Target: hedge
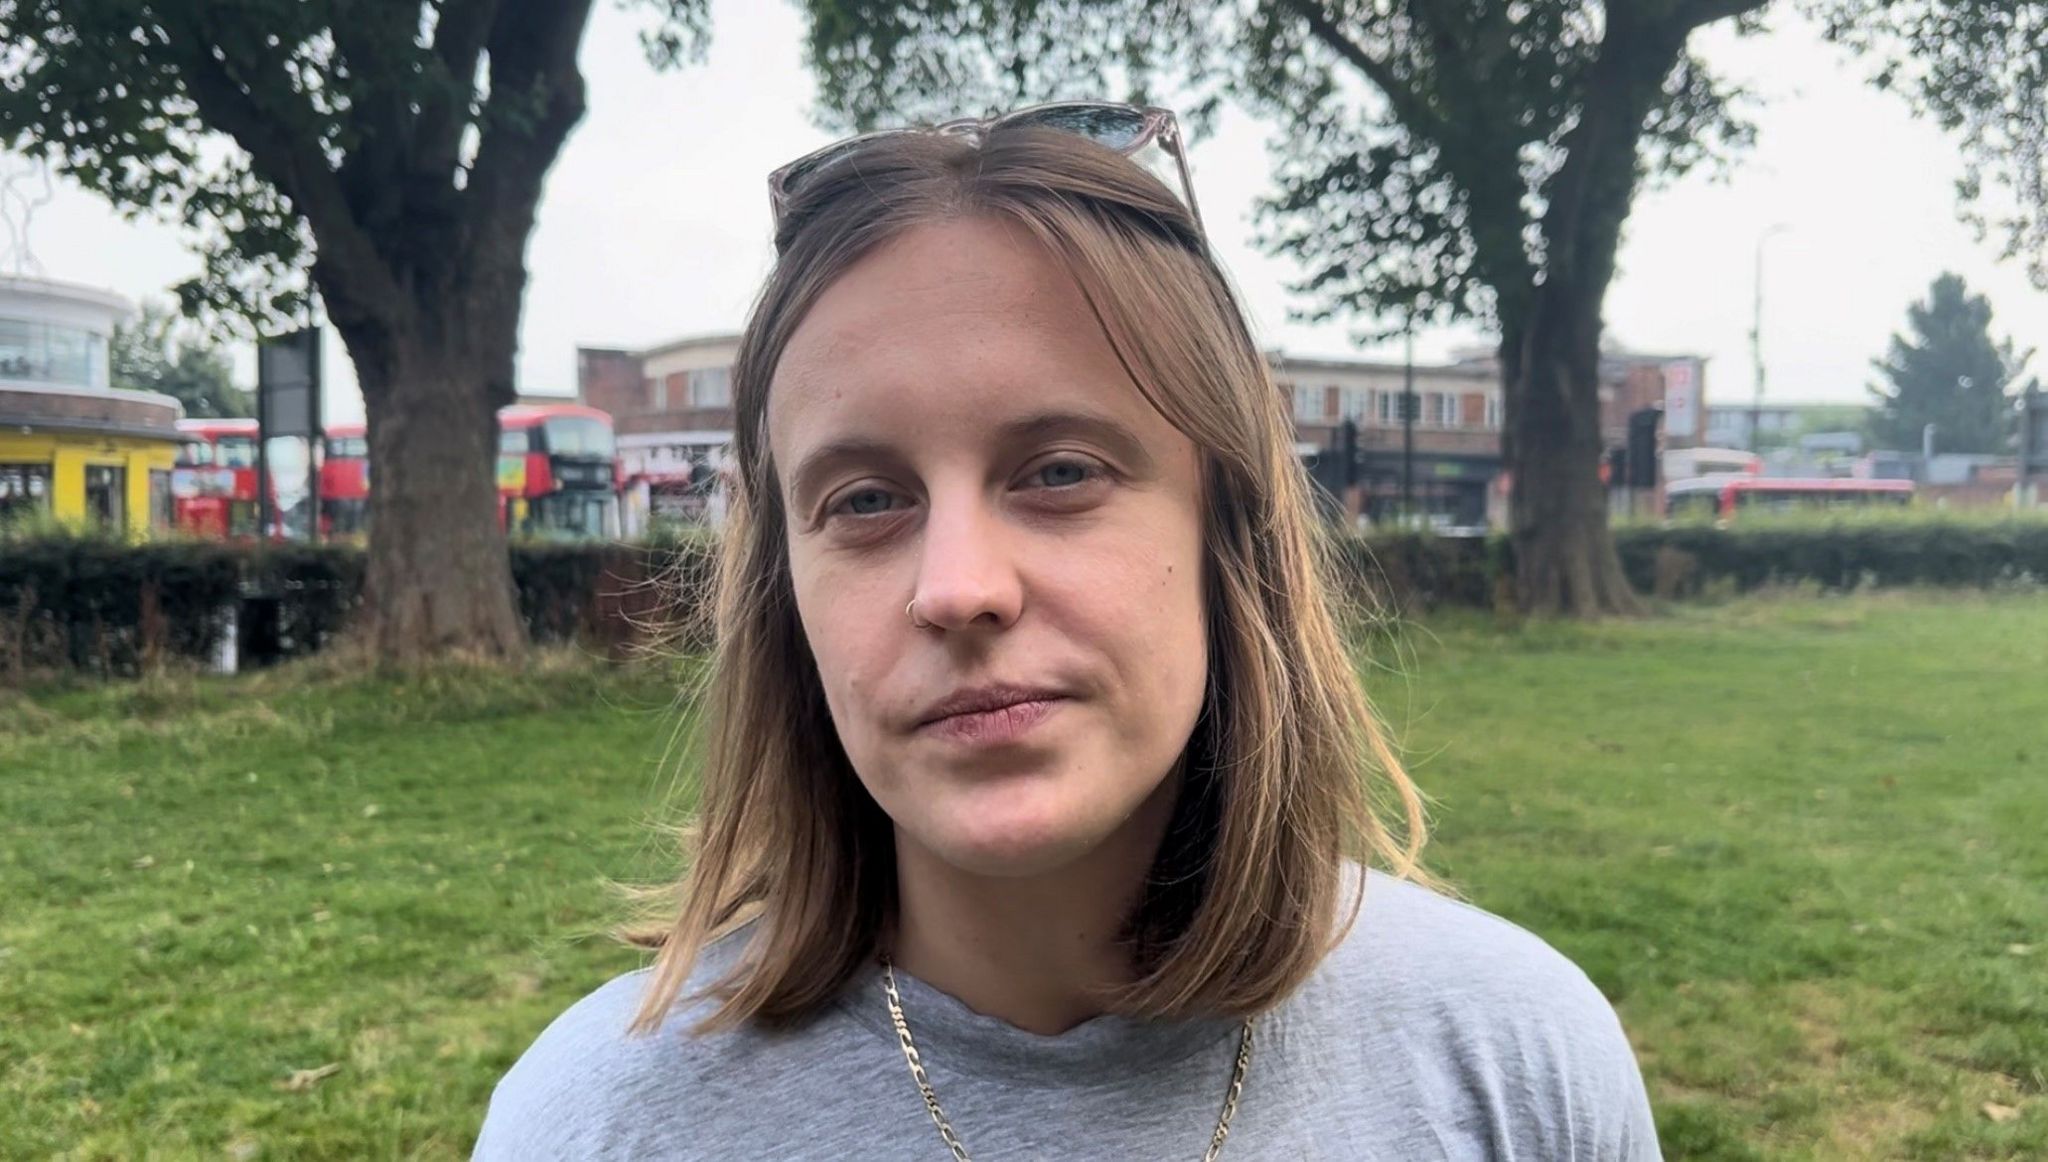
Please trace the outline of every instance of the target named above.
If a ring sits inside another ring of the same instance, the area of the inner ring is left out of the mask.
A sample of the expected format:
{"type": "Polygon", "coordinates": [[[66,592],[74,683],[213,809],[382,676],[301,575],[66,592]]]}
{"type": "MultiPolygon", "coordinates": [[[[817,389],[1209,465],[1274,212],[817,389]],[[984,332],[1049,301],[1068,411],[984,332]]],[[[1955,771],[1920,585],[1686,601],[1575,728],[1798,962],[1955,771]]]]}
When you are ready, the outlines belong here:
{"type": "MultiPolygon", "coordinates": [[[[59,671],[106,677],[135,675],[171,659],[205,665],[219,655],[232,633],[241,665],[262,665],[317,652],[339,637],[360,605],[365,555],[355,546],[254,546],[189,542],[131,545],[110,539],[56,537],[0,540],[0,686],[59,671]]],[[[616,655],[672,623],[666,592],[703,590],[710,562],[702,542],[658,546],[519,544],[510,553],[518,606],[531,638],[538,642],[578,641],[616,655]]]]}
{"type": "MultiPolygon", "coordinates": [[[[105,540],[48,537],[0,541],[0,684],[58,670],[102,676],[132,675],[174,658],[202,664],[218,654],[232,629],[244,664],[260,664],[319,651],[342,633],[360,603],[364,556],[358,548],[338,546],[242,546],[202,543],[129,545],[105,540]]],[[[1777,525],[1622,527],[1614,532],[1623,569],[1639,591],[1668,599],[1749,590],[1770,584],[1807,583],[1831,591],[1906,585],[1989,587],[2048,583],[2048,521],[1905,518],[1777,525]]],[[[698,537],[655,545],[514,545],[512,567],[521,615],[536,642],[578,641],[615,655],[686,623],[684,604],[708,591],[714,542],[698,537]]],[[[1408,614],[1443,607],[1494,607],[1512,604],[1512,553],[1507,537],[1451,538],[1405,534],[1336,540],[1339,570],[1353,591],[1381,607],[1408,614]]]]}
{"type": "Polygon", "coordinates": [[[1762,524],[1721,529],[1706,524],[1617,529],[1617,550],[1628,578],[1640,592],[1680,599],[1720,588],[1743,592],[1770,584],[1813,583],[1828,591],[1901,586],[1986,587],[2048,583],[2048,520],[1855,519],[1821,523],[1762,524]]]}

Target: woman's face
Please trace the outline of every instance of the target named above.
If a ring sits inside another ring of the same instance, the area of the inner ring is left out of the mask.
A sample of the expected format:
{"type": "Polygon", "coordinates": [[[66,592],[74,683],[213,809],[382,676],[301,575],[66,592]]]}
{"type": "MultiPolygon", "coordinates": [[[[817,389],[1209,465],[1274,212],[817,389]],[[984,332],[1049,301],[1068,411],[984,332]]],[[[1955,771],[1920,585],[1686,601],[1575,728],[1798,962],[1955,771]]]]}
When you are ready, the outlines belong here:
{"type": "Polygon", "coordinates": [[[867,790],[895,822],[899,843],[971,874],[1013,876],[1053,871],[1108,844],[1154,842],[1175,787],[1169,780],[1197,719],[1205,688],[1201,459],[1195,446],[1140,396],[1069,274],[1019,228],[977,219],[918,227],[854,265],[821,296],[794,333],[777,368],[768,403],[768,438],[788,519],[788,549],[798,610],[840,741],[867,790]]]}

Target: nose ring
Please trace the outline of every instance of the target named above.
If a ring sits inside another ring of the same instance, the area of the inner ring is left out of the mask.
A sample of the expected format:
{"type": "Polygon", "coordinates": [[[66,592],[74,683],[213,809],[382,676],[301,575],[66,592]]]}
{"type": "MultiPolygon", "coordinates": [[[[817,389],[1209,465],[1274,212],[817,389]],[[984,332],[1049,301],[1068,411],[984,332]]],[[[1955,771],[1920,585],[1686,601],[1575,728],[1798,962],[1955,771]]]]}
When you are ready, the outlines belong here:
{"type": "Polygon", "coordinates": [[[925,629],[932,628],[932,623],[920,620],[915,612],[916,599],[913,598],[906,606],[906,613],[915,629],[925,629]]]}

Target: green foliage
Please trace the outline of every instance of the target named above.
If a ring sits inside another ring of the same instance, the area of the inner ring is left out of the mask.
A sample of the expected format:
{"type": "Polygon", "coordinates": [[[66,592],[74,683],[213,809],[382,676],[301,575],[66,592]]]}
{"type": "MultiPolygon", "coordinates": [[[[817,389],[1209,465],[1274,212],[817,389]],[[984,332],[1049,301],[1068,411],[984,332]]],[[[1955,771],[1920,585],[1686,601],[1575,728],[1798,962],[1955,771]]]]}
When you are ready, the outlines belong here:
{"type": "Polygon", "coordinates": [[[1769,0],[1470,0],[1286,0],[1248,5],[1221,0],[1041,0],[1005,6],[970,0],[806,0],[812,20],[808,49],[825,108],[858,128],[1058,97],[1183,95],[1199,125],[1228,99],[1271,123],[1276,187],[1260,204],[1261,245],[1298,263],[1296,319],[1349,319],[1365,341],[1433,322],[1474,317],[1497,329],[1505,412],[1504,449],[1529,577],[1519,599],[1542,611],[1596,614],[1632,608],[1602,529],[1605,517],[1590,471],[1601,450],[1595,427],[1602,308],[1633,199],[1644,182],[1680,174],[1748,142],[1737,98],[1687,47],[1696,29],[1730,20],[1747,29],[1769,0]]]}
{"type": "MultiPolygon", "coordinates": [[[[1277,189],[1262,205],[1266,246],[1303,264],[1304,317],[1404,320],[1493,315],[1505,295],[1514,314],[1549,263],[1549,210],[1589,101],[1598,101],[1593,67],[1618,23],[1586,0],[1459,4],[1409,0],[1365,6],[1316,0],[1246,6],[1197,0],[1039,0],[1023,4],[810,0],[809,56],[827,113],[853,128],[940,117],[1035,100],[1112,95],[1139,100],[1183,92],[1199,125],[1228,99],[1273,122],[1277,189]]],[[[1626,26],[1646,32],[1638,53],[1666,53],[1670,63],[1643,118],[1640,166],[1653,175],[1674,176],[1747,143],[1751,131],[1736,113],[1738,95],[1679,48],[1696,25],[1762,8],[1766,0],[1652,4],[1626,26]]],[[[1634,152],[1618,160],[1622,176],[1633,180],[1634,152]]]]}
{"type": "MultiPolygon", "coordinates": [[[[272,545],[265,548],[204,542],[131,545],[111,540],[56,535],[8,541],[0,557],[0,687],[64,672],[104,677],[143,675],[173,664],[189,667],[209,663],[232,630],[246,665],[259,665],[314,654],[345,633],[359,607],[365,568],[363,551],[351,546],[272,545]]],[[[702,638],[695,599],[708,590],[709,547],[700,541],[644,550],[629,546],[518,544],[510,553],[519,610],[532,640],[543,643],[578,642],[612,655],[702,638]]]]}
{"type": "Polygon", "coordinates": [[[1370,611],[1415,615],[1443,608],[1490,608],[1494,603],[1506,547],[1505,538],[1444,538],[1432,534],[1404,532],[1361,537],[1339,533],[1333,538],[1338,574],[1348,580],[1348,589],[1370,611]]]}
{"type": "Polygon", "coordinates": [[[1972,453],[2008,453],[2017,425],[2012,383],[2026,360],[2009,341],[1995,341],[1990,333],[1992,310],[1985,296],[1970,294],[1961,276],[1946,273],[1935,279],[1927,299],[1908,308],[1910,334],[1894,334],[1887,358],[1873,362],[1885,382],[1870,387],[1879,404],[1869,421],[1876,447],[1917,451],[1922,445],[1923,425],[1935,423],[1937,451],[1972,453]]]}
{"type": "MultiPolygon", "coordinates": [[[[1754,515],[1730,527],[1696,524],[1616,526],[1613,536],[1622,567],[1633,589],[1667,599],[1720,597],[1774,587],[1803,586],[1826,592],[1921,586],[1964,588],[2030,587],[2048,585],[2048,518],[2015,518],[2008,514],[1959,515],[1886,512],[1769,518],[1754,515]]],[[[1484,539],[1398,534],[1366,538],[1338,537],[1335,545],[1340,572],[1371,609],[1416,614],[1456,608],[1499,609],[1510,604],[1514,572],[1512,542],[1503,534],[1484,539]]]]}
{"type": "MultiPolygon", "coordinates": [[[[303,321],[312,259],[347,269],[317,280],[332,312],[388,310],[393,304],[334,301],[410,285],[416,273],[441,295],[469,273],[448,263],[476,244],[523,251],[525,228],[502,238],[473,236],[506,207],[530,217],[530,198],[582,104],[573,58],[590,0],[413,0],[367,6],[350,0],[228,0],[169,4],[140,0],[0,0],[0,57],[9,61],[0,88],[0,147],[47,157],[58,170],[127,212],[164,217],[191,227],[206,264],[202,276],[176,288],[186,310],[269,323],[303,321]]],[[[709,28],[703,0],[640,0],[660,15],[649,46],[669,62],[697,55],[709,28]]]]}
{"type": "Polygon", "coordinates": [[[1967,221],[1983,235],[1999,236],[2005,257],[2023,259],[2036,285],[2048,287],[2048,5],[2038,0],[1883,0],[1872,20],[1872,0],[1804,0],[1825,21],[1830,35],[1873,59],[1877,86],[1903,92],[1914,105],[1962,140],[1965,171],[1958,185],[1967,221]]]}
{"type": "MultiPolygon", "coordinates": [[[[489,461],[440,458],[469,418],[513,401],[515,344],[527,276],[525,253],[547,173],[586,107],[578,54],[593,0],[0,0],[0,147],[36,155],[126,212],[171,218],[192,229],[205,261],[202,276],[175,288],[188,314],[275,331],[305,324],[313,297],[348,349],[372,424],[390,423],[408,431],[377,472],[401,496],[371,539],[378,600],[368,608],[371,647],[392,661],[417,661],[428,640],[495,654],[518,649],[498,539],[462,535],[489,507],[482,485],[489,461]],[[437,555],[417,552],[428,541],[445,546],[437,555]]],[[[707,0],[636,0],[659,14],[647,48],[662,63],[697,55],[707,28],[707,0]]]]}
{"type": "MultiPolygon", "coordinates": [[[[12,541],[0,557],[0,686],[58,671],[113,677],[149,672],[169,662],[197,665],[213,657],[234,619],[250,665],[315,654],[344,634],[360,602],[364,555],[352,546],[249,546],[196,543],[140,545],[59,535],[12,541]]],[[[1722,596],[1775,586],[1808,586],[1825,591],[1922,586],[1991,588],[2048,584],[2048,519],[1887,515],[1750,521],[1725,529],[1707,525],[1624,526],[1614,533],[1622,565],[1636,589],[1672,599],[1722,596]]],[[[716,541],[698,534],[650,545],[517,543],[510,552],[518,609],[533,641],[574,642],[613,657],[708,646],[716,541]]],[[[1451,609],[1502,609],[1512,602],[1513,553],[1508,537],[1454,538],[1402,533],[1368,538],[1334,534],[1329,545],[1340,582],[1366,624],[1451,609]]]]}
{"type": "Polygon", "coordinates": [[[1924,586],[1987,588],[2048,585],[2048,520],[2037,519],[1870,518],[1740,522],[1727,528],[1693,524],[1616,529],[1617,551],[1633,586],[1666,597],[1687,597],[1720,591],[1745,592],[1773,585],[1811,585],[1827,591],[1924,586]]]}
{"type": "Polygon", "coordinates": [[[0,685],[60,671],[107,677],[146,673],[174,662],[194,666],[212,658],[230,632],[253,633],[252,614],[263,619],[262,631],[280,653],[308,653],[323,647],[340,629],[353,607],[361,580],[360,555],[346,549],[278,546],[262,553],[236,545],[172,542],[131,545],[112,539],[61,536],[9,542],[0,556],[0,685]],[[262,598],[264,607],[253,612],[245,598],[262,598]]]}
{"type": "Polygon", "coordinates": [[[110,343],[110,379],[116,389],[160,392],[180,400],[191,418],[245,417],[255,414],[252,395],[231,382],[231,360],[224,350],[181,325],[177,315],[163,304],[145,302],[139,320],[116,327],[110,343]]]}
{"type": "MultiPolygon", "coordinates": [[[[1434,805],[1430,861],[1476,903],[1528,928],[1579,962],[1617,1007],[1642,1061],[1666,1156],[1675,1159],[2039,1158],[2048,1153],[2048,1001],[2041,989],[2041,885],[2048,877],[2037,679],[2048,663],[2048,609],[2039,595],[1893,594],[1689,606],[1657,620],[1511,627],[1448,613],[1408,625],[1371,643],[1366,682],[1434,805]],[[1979,1113],[1986,1101],[2021,1110],[2001,1125],[1979,1113]]],[[[451,667],[376,679],[304,663],[224,681],[177,676],[0,698],[0,1137],[10,1158],[465,1158],[493,1084],[546,1024],[581,995],[644,959],[605,937],[624,912],[608,883],[672,877],[674,844],[645,825],[689,805],[688,770],[669,759],[676,677],[666,669],[603,666],[557,651],[518,671],[451,667]],[[341,1067],[308,1090],[286,1088],[295,1070],[341,1067]]]]}

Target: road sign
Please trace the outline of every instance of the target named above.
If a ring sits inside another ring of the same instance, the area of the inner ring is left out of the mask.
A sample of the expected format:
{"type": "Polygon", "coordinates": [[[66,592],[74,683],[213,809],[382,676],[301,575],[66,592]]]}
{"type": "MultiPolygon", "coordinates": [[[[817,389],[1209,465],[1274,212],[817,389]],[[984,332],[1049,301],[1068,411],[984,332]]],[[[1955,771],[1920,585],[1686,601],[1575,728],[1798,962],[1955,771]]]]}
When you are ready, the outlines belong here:
{"type": "Polygon", "coordinates": [[[268,461],[268,441],[274,438],[301,438],[307,442],[307,529],[309,539],[318,540],[320,501],[318,483],[319,445],[322,437],[321,376],[321,329],[309,327],[259,342],[257,405],[258,420],[259,540],[268,540],[271,535],[273,494],[268,461]]]}

